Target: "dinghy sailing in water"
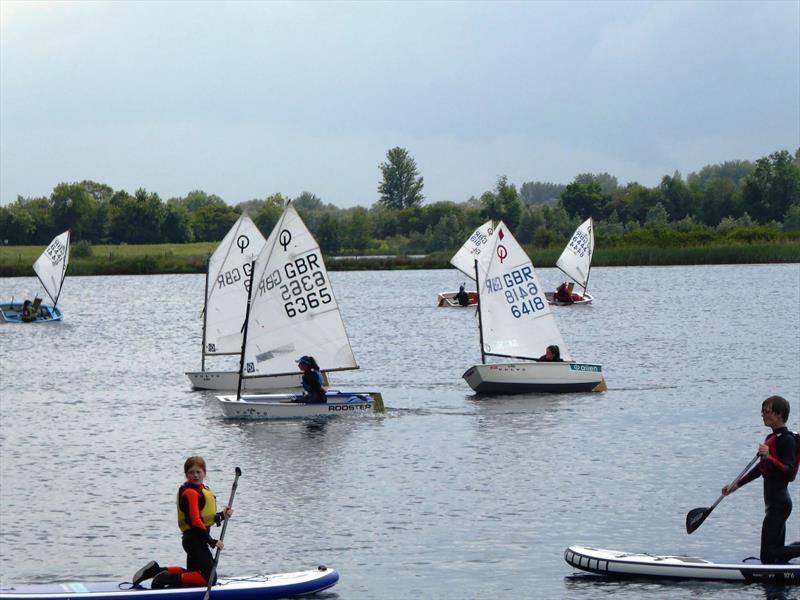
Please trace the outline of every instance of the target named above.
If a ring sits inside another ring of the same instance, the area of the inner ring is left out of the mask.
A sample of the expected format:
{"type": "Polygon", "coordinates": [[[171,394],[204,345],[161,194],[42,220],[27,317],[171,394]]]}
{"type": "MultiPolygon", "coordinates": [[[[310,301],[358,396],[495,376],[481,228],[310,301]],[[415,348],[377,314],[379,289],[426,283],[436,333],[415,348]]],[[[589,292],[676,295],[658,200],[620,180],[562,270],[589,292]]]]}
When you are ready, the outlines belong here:
{"type": "MultiPolygon", "coordinates": [[[[492,221],[487,221],[473,232],[467,240],[449,262],[472,280],[474,276],[474,270],[473,266],[474,260],[479,259],[491,237],[493,229],[492,221]]],[[[437,307],[458,308],[473,306],[477,304],[478,295],[476,291],[467,291],[463,284],[458,292],[442,292],[438,294],[437,307]]]]}
{"type": "Polygon", "coordinates": [[[12,298],[10,302],[0,303],[0,321],[12,323],[37,323],[59,321],[63,319],[63,313],[57,305],[69,263],[70,243],[70,229],[54,238],[45,250],[34,263],[33,268],[45,291],[52,301],[52,305],[42,304],[42,299],[38,297],[31,301],[15,302],[12,298]]]}
{"type": "MultiPolygon", "coordinates": [[[[201,363],[201,370],[186,373],[194,388],[224,391],[236,390],[239,382],[239,370],[206,370],[205,360],[207,356],[240,356],[242,344],[242,333],[246,310],[247,288],[250,283],[250,271],[252,262],[262,250],[266,240],[250,217],[243,213],[229,231],[210,258],[206,274],[201,363]]],[[[252,392],[289,389],[300,386],[300,373],[285,376],[269,377],[254,377],[247,380],[243,390],[252,392]]]]}
{"type": "Polygon", "coordinates": [[[607,390],[600,365],[574,362],[562,337],[535,273],[531,260],[501,221],[496,228],[488,245],[485,258],[474,263],[479,292],[479,305],[478,310],[482,364],[473,366],[464,373],[463,377],[474,391],[481,393],[571,392],[607,390]],[[548,348],[556,346],[560,352],[560,360],[545,363],[542,356],[548,348]],[[486,355],[525,361],[486,363],[486,355]]]}
{"type": "Polygon", "coordinates": [[[586,290],[588,283],[594,247],[593,221],[590,217],[578,227],[557,261],[556,266],[574,281],[561,284],[555,293],[547,291],[546,296],[549,303],[559,305],[582,305],[591,303],[594,299],[586,290]],[[575,282],[584,290],[579,294],[573,291],[575,282]]]}
{"type": "Polygon", "coordinates": [[[241,383],[236,395],[218,396],[225,417],[250,419],[285,418],[363,413],[384,409],[379,393],[327,391],[325,402],[309,402],[302,394],[278,394],[242,395],[241,390],[250,378],[259,377],[298,376],[297,359],[302,355],[311,355],[328,372],[358,368],[318,244],[290,202],[285,209],[253,265],[245,316],[239,375],[241,383]]]}

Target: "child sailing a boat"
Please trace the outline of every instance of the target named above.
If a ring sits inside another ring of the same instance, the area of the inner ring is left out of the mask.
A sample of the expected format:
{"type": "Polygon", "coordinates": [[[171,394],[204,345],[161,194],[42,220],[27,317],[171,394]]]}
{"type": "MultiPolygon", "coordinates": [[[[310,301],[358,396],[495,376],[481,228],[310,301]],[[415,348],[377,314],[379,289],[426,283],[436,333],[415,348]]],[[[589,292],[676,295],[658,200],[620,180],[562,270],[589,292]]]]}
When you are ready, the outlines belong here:
{"type": "Polygon", "coordinates": [[[309,403],[325,403],[327,399],[325,394],[327,390],[323,387],[324,380],[320,368],[315,359],[311,356],[303,356],[297,361],[299,369],[303,372],[302,379],[302,385],[304,389],[304,393],[301,401],[309,403]]]}

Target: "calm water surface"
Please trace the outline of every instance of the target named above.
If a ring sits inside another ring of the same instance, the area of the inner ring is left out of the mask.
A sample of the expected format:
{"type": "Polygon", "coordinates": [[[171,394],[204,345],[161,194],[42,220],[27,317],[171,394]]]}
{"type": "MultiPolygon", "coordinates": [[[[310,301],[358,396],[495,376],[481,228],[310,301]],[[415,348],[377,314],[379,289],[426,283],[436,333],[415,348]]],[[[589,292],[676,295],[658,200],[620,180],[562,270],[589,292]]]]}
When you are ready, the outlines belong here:
{"type": "MultiPolygon", "coordinates": [[[[361,370],[333,374],[334,387],[382,390],[387,409],[384,414],[315,422],[235,422],[222,419],[213,393],[191,391],[183,371],[199,368],[203,276],[69,277],[61,298],[67,320],[49,325],[0,325],[0,583],[127,578],[146,560],[182,564],[184,557],[175,523],[174,498],[186,456],[199,453],[208,460],[210,484],[226,502],[236,465],[243,469],[219,573],[237,575],[295,570],[326,564],[339,570],[342,580],[322,598],[349,600],[383,598],[792,598],[796,590],[721,584],[617,583],[574,573],[561,557],[568,544],[581,544],[628,550],[738,559],[757,554],[762,510],[760,485],[751,485],[723,501],[698,531],[688,537],[683,524],[688,509],[709,505],[749,460],[765,433],[759,413],[761,399],[776,392],[794,405],[790,425],[797,430],[800,405],[800,265],[593,269],[590,286],[595,305],[553,309],[574,358],[603,363],[609,388],[605,394],[475,397],[460,375],[481,359],[474,311],[435,309],[436,292],[455,289],[464,278],[454,270],[391,272],[337,272],[330,274],[361,370]]],[[[0,298],[29,295],[37,290],[34,278],[0,278],[0,298]]],[[[800,540],[800,483],[795,483],[788,537],[800,540]]],[[[541,269],[540,278],[553,288],[560,280],[557,270],[541,269]]]]}

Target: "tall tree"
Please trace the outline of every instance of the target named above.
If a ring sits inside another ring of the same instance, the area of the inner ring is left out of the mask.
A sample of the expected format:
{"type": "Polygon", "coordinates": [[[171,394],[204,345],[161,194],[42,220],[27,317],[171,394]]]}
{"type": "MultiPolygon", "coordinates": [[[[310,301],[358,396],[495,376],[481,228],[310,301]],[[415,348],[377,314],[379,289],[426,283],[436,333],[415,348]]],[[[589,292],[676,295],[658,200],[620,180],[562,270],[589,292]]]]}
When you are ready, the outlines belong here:
{"type": "Polygon", "coordinates": [[[421,192],[424,185],[423,178],[419,176],[415,160],[410,155],[405,148],[396,147],[387,151],[387,162],[381,163],[379,167],[382,173],[383,180],[378,187],[380,195],[379,202],[390,208],[402,209],[421,205],[424,198],[421,192]]]}

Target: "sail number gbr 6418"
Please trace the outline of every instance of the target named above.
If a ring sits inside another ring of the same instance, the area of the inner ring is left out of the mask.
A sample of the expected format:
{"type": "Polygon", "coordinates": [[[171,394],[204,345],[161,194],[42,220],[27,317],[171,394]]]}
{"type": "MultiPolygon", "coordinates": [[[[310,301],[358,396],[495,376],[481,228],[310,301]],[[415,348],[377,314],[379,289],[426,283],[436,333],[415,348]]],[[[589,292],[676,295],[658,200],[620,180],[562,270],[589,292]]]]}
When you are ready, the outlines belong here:
{"type": "Polygon", "coordinates": [[[509,272],[486,280],[485,291],[489,293],[503,293],[508,304],[510,311],[515,318],[519,318],[537,313],[546,309],[548,305],[534,279],[532,267],[524,266],[509,272]]]}
{"type": "Polygon", "coordinates": [[[287,316],[292,318],[329,303],[333,301],[325,273],[321,266],[321,258],[315,251],[307,255],[302,256],[284,264],[263,279],[258,286],[260,295],[275,291],[280,294],[287,316]]]}

